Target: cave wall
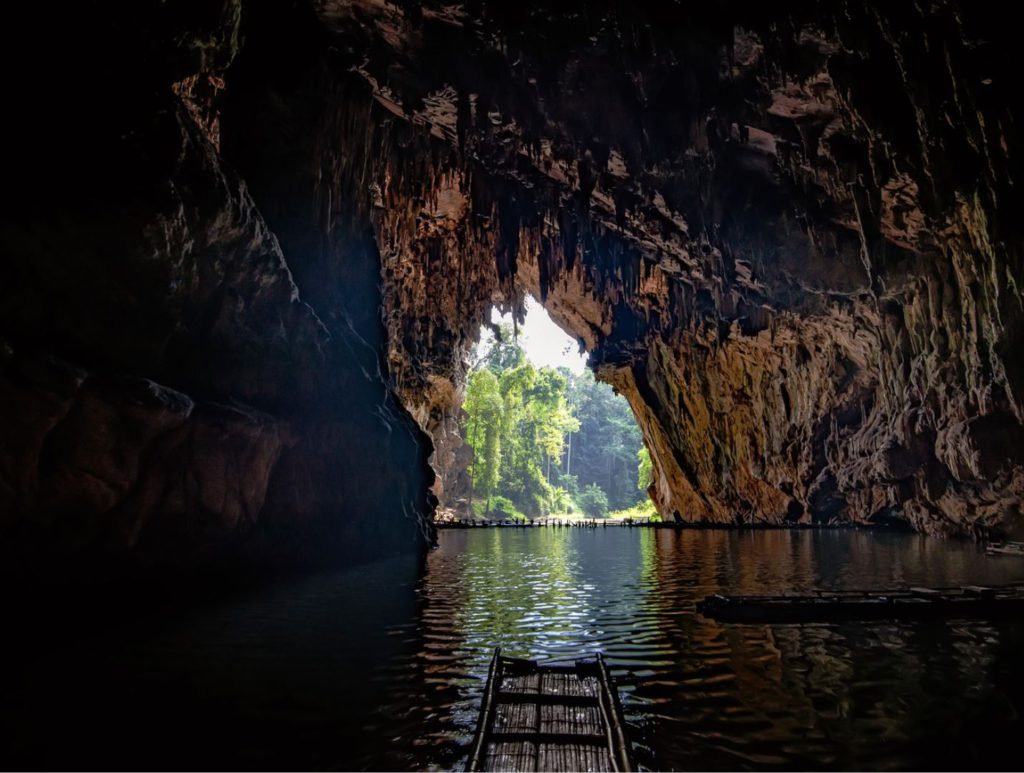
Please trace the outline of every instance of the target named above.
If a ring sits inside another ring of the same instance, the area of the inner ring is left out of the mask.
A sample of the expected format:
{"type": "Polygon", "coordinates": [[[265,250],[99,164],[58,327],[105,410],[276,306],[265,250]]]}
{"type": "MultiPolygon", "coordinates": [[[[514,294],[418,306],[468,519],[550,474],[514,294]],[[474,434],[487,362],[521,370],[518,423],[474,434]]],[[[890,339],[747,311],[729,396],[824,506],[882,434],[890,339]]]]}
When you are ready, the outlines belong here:
{"type": "MultiPolygon", "coordinates": [[[[9,567],[84,555],[160,564],[201,561],[224,555],[305,561],[419,549],[430,541],[428,442],[387,386],[378,258],[368,215],[352,207],[336,222],[324,217],[342,189],[321,175],[330,163],[325,144],[339,150],[320,109],[286,124],[250,114],[253,99],[264,109],[278,84],[258,59],[269,35],[302,38],[303,64],[312,68],[330,55],[308,6],[286,2],[258,8],[227,0],[219,3],[131,3],[105,14],[73,10],[55,26],[37,18],[56,69],[25,72],[14,85],[13,103],[21,106],[7,188],[16,193],[0,212],[4,280],[0,285],[0,539],[9,567]],[[283,143],[257,152],[242,140],[259,132],[261,141],[283,143]],[[238,85],[238,97],[228,105],[226,83],[238,85]]],[[[299,103],[336,86],[327,76],[301,83],[287,96],[299,103]]]]}
{"type": "Polygon", "coordinates": [[[1018,115],[1010,33],[986,9],[948,0],[923,6],[874,3],[736,3],[682,8],[660,3],[381,3],[363,0],[178,2],[115,3],[107,15],[79,7],[53,18],[41,7],[24,24],[23,45],[5,51],[16,113],[0,232],[4,276],[0,288],[0,537],[17,556],[57,550],[178,559],[236,546],[257,552],[361,544],[372,550],[412,549],[428,542],[434,497],[453,503],[465,492],[468,452],[457,432],[467,353],[492,305],[519,312],[529,292],[589,351],[595,372],[629,399],[652,453],[656,476],[651,494],[663,514],[688,520],[904,523],[931,533],[1013,532],[1021,524],[1021,280],[1018,115]],[[26,68],[27,51],[44,52],[48,67],[26,68]]]}
{"type": "Polygon", "coordinates": [[[951,2],[895,7],[879,3],[732,4],[682,9],[637,3],[409,5],[322,2],[321,18],[361,58],[357,71],[373,90],[379,112],[432,138],[436,185],[422,197],[415,225],[384,207],[386,301],[392,357],[411,386],[404,397],[423,427],[436,436],[450,428],[465,372],[465,354],[490,303],[516,308],[524,293],[533,293],[588,350],[597,373],[629,398],[653,455],[656,477],[651,494],[663,515],[722,522],[862,522],[906,524],[930,533],[1014,532],[1021,525],[1020,247],[1017,136],[1019,98],[1010,80],[1012,41],[987,10],[951,2]]]}

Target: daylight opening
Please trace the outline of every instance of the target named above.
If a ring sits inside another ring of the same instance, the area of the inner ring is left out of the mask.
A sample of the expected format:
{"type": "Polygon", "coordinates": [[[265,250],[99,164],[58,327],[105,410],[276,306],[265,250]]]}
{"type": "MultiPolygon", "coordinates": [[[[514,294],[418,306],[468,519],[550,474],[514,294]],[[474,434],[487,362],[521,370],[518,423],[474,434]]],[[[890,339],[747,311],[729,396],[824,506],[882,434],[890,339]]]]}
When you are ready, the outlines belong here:
{"type": "Polygon", "coordinates": [[[473,354],[464,403],[463,438],[472,451],[468,472],[470,496],[462,513],[468,518],[527,522],[539,519],[650,519],[658,516],[647,494],[651,473],[650,459],[629,403],[606,384],[596,381],[577,342],[554,323],[544,308],[532,298],[527,298],[525,321],[516,327],[511,316],[492,312],[491,324],[484,327],[473,354]]]}

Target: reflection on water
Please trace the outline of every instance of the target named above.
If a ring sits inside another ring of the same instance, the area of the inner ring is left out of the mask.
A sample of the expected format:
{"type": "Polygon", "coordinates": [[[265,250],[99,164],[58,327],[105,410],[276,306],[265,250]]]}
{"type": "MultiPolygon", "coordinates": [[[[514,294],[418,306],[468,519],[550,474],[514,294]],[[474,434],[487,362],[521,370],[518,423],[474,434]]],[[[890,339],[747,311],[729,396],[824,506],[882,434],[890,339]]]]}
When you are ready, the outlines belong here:
{"type": "Polygon", "coordinates": [[[657,769],[788,768],[1016,768],[1024,691],[1024,624],[972,622],[782,626],[724,626],[695,615],[694,602],[715,591],[759,593],[922,584],[1003,583],[1024,580],[1024,558],[988,558],[974,545],[906,536],[843,531],[681,531],[608,528],[456,531],[441,533],[441,546],[424,560],[394,558],[241,593],[211,592],[203,602],[141,616],[136,609],[118,610],[113,623],[97,625],[90,614],[73,623],[42,609],[43,629],[5,617],[5,652],[0,653],[0,720],[4,728],[0,767],[61,768],[124,768],[445,769],[465,765],[490,654],[496,644],[511,654],[564,661],[604,651],[619,682],[638,762],[657,769]]]}
{"type": "Polygon", "coordinates": [[[449,738],[422,761],[440,767],[457,765],[471,734],[491,647],[499,644],[511,654],[557,660],[604,651],[622,688],[624,705],[640,763],[650,768],[876,768],[1002,766],[1001,751],[1014,750],[1024,675],[1014,652],[1024,640],[1024,626],[977,622],[729,627],[696,615],[693,604],[711,592],[766,593],[885,587],[910,584],[1006,583],[1024,579],[1024,561],[989,559],[973,545],[908,536],[849,532],[741,532],[596,529],[590,530],[447,531],[429,560],[422,586],[423,653],[435,691],[437,739],[449,738]]]}

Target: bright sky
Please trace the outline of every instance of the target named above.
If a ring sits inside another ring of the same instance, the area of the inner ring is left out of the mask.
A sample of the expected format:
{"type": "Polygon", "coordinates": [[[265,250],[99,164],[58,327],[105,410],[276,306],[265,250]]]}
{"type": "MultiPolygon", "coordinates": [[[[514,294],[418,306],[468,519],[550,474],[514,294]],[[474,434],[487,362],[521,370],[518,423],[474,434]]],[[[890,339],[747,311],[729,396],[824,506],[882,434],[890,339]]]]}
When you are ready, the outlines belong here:
{"type": "MultiPolygon", "coordinates": [[[[525,301],[526,315],[525,321],[519,328],[519,343],[531,363],[538,367],[566,367],[576,374],[582,373],[586,366],[587,354],[580,354],[578,343],[553,322],[544,308],[529,295],[525,301]]],[[[512,323],[511,315],[502,316],[496,310],[492,310],[492,322],[503,322],[512,323]]]]}

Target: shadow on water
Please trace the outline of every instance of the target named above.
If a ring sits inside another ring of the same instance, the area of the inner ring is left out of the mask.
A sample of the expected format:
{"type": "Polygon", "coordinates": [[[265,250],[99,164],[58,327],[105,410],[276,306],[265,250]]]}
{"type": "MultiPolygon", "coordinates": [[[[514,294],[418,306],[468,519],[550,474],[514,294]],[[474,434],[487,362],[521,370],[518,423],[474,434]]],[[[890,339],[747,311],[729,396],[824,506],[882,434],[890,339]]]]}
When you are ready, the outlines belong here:
{"type": "Polygon", "coordinates": [[[113,605],[103,619],[38,609],[36,621],[7,613],[0,710],[6,738],[0,760],[6,767],[416,769],[461,767],[469,748],[490,652],[498,643],[510,654],[562,661],[604,651],[618,680],[639,763],[657,769],[790,768],[1015,768],[1024,682],[1024,623],[957,622],[767,626],[721,625],[695,614],[694,603],[710,592],[768,593],[917,584],[1005,583],[1024,580],[1024,559],[987,557],[974,545],[903,535],[850,532],[493,529],[444,532],[430,556],[393,558],[254,588],[217,588],[174,606],[113,605]]]}
{"type": "Polygon", "coordinates": [[[422,644],[395,634],[417,617],[416,586],[422,572],[423,557],[403,556],[313,575],[282,577],[271,583],[209,578],[209,587],[176,594],[154,588],[155,596],[108,588],[114,599],[88,598],[94,592],[79,593],[74,605],[27,609],[5,621],[0,712],[5,737],[0,767],[51,769],[316,769],[402,767],[411,757],[390,740],[396,699],[404,708],[410,697],[408,684],[394,678],[394,663],[414,664],[422,644]]]}

